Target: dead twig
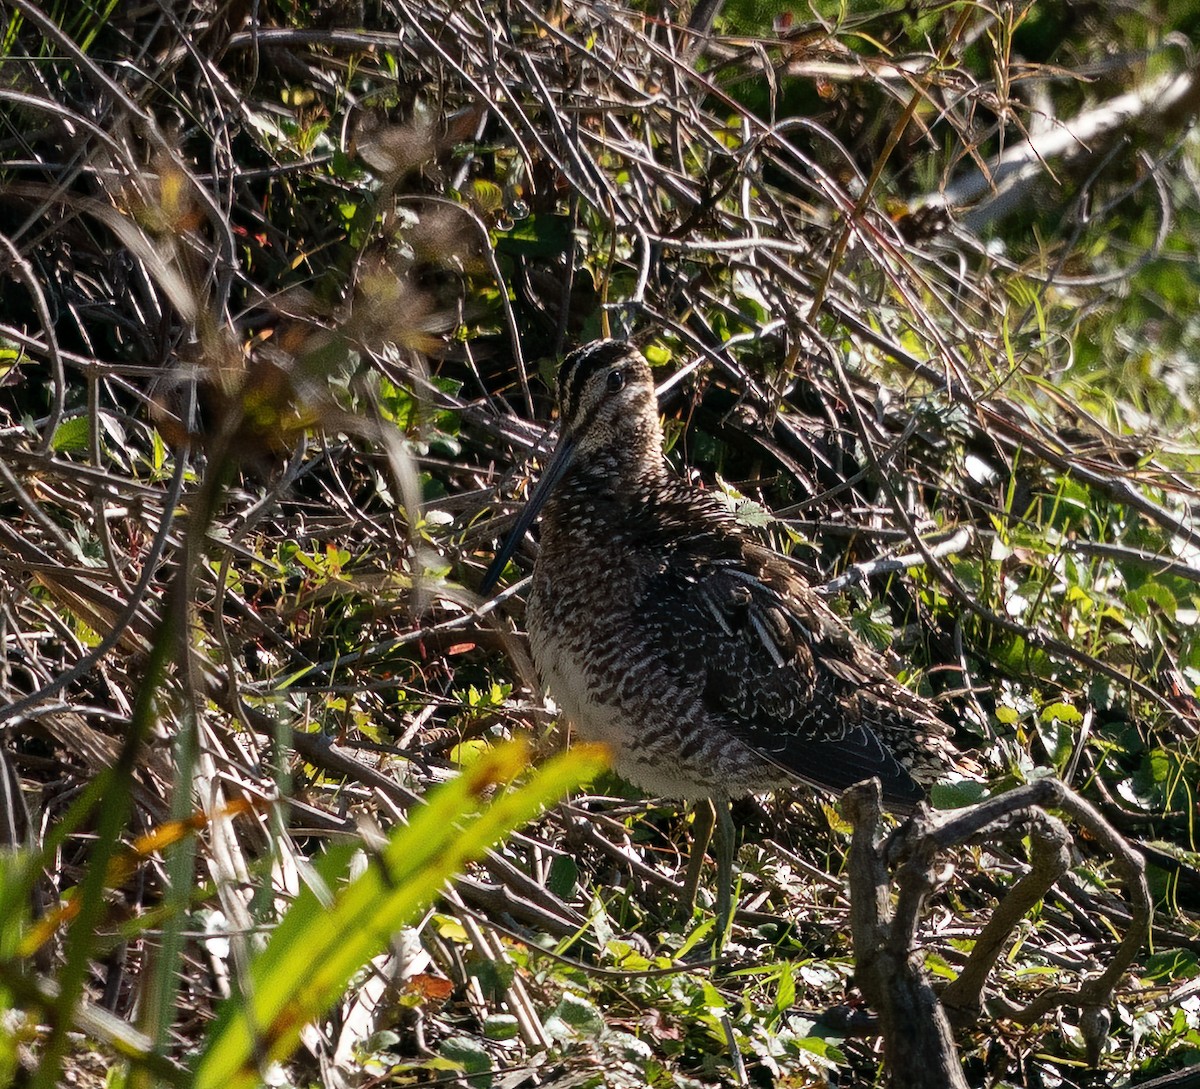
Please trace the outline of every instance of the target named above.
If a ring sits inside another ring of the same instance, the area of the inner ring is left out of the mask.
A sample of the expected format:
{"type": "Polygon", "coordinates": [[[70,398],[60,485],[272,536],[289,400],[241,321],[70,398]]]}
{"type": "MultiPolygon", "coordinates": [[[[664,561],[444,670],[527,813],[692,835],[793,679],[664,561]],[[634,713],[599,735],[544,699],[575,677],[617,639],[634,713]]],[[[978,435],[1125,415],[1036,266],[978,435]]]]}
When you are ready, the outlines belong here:
{"type": "Polygon", "coordinates": [[[1091,806],[1060,781],[1047,777],[969,808],[945,814],[920,813],[890,839],[882,842],[879,829],[881,809],[878,783],[862,783],[846,793],[842,802],[854,828],[849,863],[857,983],[879,1014],[890,1081],[894,1089],[966,1089],[951,1031],[952,1024],[964,1025],[977,1018],[984,1005],[984,989],[997,959],[1025,915],[1069,868],[1071,839],[1064,822],[1046,810],[1060,809],[1108,853],[1123,882],[1132,910],[1123,940],[1103,970],[1074,987],[1055,986],[1022,1007],[997,997],[987,1004],[997,1015],[1029,1024],[1064,1006],[1078,1006],[1089,1064],[1096,1065],[1106,1040],[1113,992],[1148,937],[1152,909],[1142,858],[1091,806]],[[1010,890],[980,933],[966,965],[938,999],[925,972],[916,939],[926,900],[946,880],[945,854],[954,847],[983,841],[1015,829],[1030,836],[1031,868],[1010,890]],[[894,911],[889,903],[893,883],[899,893],[894,911]],[[893,877],[889,862],[900,862],[893,877]]]}

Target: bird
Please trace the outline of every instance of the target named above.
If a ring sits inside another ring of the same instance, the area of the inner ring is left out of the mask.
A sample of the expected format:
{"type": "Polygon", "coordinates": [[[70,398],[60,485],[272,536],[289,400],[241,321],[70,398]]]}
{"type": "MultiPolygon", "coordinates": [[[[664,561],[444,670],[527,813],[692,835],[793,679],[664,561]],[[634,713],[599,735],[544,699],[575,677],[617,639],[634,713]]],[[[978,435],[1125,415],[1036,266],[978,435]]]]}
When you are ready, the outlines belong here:
{"type": "Polygon", "coordinates": [[[880,781],[885,808],[903,816],[926,800],[926,787],[945,775],[952,762],[948,728],[929,701],[904,687],[787,560],[753,535],[720,496],[680,478],[665,459],[655,386],[648,362],[631,342],[607,339],[583,345],[566,356],[556,376],[560,435],[531,495],[483,578],[480,592],[490,594],[519,543],[541,512],[540,543],[527,600],[526,621],[532,655],[542,683],[579,736],[609,745],[615,772],[648,795],[711,806],[696,833],[685,889],[691,904],[715,819],[718,941],[728,932],[732,915],[733,826],[729,801],[802,783],[835,794],[873,776],[880,781]]]}

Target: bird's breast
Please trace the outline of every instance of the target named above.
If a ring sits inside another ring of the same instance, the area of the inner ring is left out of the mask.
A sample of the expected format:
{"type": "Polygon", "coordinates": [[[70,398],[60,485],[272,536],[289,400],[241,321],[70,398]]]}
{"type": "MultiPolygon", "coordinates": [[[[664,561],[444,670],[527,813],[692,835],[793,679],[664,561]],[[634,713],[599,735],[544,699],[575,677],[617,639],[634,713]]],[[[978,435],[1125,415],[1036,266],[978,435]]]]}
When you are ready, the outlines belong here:
{"type": "Polygon", "coordinates": [[[640,563],[594,562],[567,570],[553,560],[559,551],[543,552],[536,566],[526,615],[532,651],[541,679],[560,711],[581,737],[609,745],[617,773],[648,794],[690,800],[722,793],[732,796],[771,787],[780,777],[764,767],[760,757],[712,720],[695,677],[681,676],[659,639],[651,638],[639,615],[637,583],[640,563]]]}

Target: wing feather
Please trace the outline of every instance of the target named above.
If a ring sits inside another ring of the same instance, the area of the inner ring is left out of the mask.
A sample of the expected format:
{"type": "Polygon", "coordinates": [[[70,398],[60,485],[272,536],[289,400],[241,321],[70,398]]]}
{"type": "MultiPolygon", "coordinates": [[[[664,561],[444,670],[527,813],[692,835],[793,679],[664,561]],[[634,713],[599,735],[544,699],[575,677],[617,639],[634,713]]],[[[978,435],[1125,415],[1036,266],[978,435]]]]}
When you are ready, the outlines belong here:
{"type": "MultiPolygon", "coordinates": [[[[666,548],[656,541],[657,568],[645,579],[638,613],[652,627],[660,625],[664,638],[659,642],[679,680],[702,686],[702,705],[727,730],[790,775],[838,791],[873,775],[882,779],[885,799],[893,808],[910,809],[924,795],[915,777],[931,777],[922,760],[938,762],[929,754],[946,731],[924,701],[905,690],[802,579],[770,551],[748,540],[727,512],[708,511],[707,519],[723,515],[728,520],[719,555],[713,555],[711,528],[704,535],[704,548],[683,532],[666,548]],[[691,636],[684,643],[677,637],[680,626],[691,636]]],[[[675,519],[661,519],[652,524],[686,525],[685,514],[675,519]]]]}

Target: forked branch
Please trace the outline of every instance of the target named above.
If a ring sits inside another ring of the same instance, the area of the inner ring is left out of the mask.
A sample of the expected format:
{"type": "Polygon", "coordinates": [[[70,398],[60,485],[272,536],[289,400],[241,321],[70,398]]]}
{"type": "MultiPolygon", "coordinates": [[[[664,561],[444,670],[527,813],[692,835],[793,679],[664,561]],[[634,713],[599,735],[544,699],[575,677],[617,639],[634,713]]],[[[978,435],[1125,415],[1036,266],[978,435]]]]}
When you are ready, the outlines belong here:
{"type": "Polygon", "coordinates": [[[1065,822],[1047,811],[1055,808],[1080,827],[1111,856],[1131,903],[1131,919],[1123,940],[1105,968],[1076,987],[1052,987],[1021,1008],[1000,997],[988,1001],[991,1012],[1027,1024],[1064,1005],[1077,1005],[1090,1063],[1097,1062],[1107,1036],[1109,1004],[1117,984],[1149,936],[1151,902],[1142,859],[1090,804],[1056,779],[1044,779],[968,808],[944,814],[921,813],[885,843],[880,834],[881,805],[878,783],[861,783],[846,793],[842,804],[855,829],[850,852],[851,915],[858,985],[879,1016],[889,1081],[893,1089],[965,1089],[966,1085],[951,1032],[952,1025],[967,1025],[982,1012],[984,989],[992,968],[1022,919],[1069,868],[1071,839],[1065,822]],[[957,978],[938,996],[925,972],[915,936],[928,897],[942,882],[943,854],[955,847],[1016,833],[1030,837],[1030,870],[1011,888],[980,933],[971,954],[957,978]],[[898,892],[894,911],[890,905],[893,882],[898,892]]]}

